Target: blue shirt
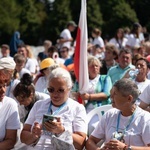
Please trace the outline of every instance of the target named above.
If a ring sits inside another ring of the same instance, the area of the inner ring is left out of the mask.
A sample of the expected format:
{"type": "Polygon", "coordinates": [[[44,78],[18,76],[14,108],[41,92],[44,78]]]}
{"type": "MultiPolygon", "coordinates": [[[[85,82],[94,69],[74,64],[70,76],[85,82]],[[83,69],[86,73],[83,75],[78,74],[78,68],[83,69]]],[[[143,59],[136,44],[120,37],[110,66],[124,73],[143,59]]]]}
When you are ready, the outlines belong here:
{"type": "Polygon", "coordinates": [[[135,68],[135,66],[131,64],[127,66],[127,67],[122,69],[119,65],[119,64],[110,68],[107,74],[108,75],[110,76],[112,83],[113,84],[117,81],[121,79],[129,69],[134,68],[135,68]]]}

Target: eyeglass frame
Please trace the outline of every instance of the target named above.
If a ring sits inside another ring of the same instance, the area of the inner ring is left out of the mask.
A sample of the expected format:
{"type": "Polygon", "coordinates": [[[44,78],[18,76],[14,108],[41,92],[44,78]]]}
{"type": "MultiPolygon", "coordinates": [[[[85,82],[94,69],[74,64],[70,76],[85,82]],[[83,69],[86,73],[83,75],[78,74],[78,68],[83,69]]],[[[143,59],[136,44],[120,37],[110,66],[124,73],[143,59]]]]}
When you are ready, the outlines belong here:
{"type": "Polygon", "coordinates": [[[64,89],[60,89],[56,90],[54,88],[48,87],[47,89],[49,93],[53,94],[54,92],[58,92],[56,93],[61,94],[65,93],[66,90],[67,92],[68,88],[64,89]],[[51,88],[51,92],[50,90],[51,88]]]}
{"type": "Polygon", "coordinates": [[[0,84],[0,89],[5,88],[7,88],[8,84],[9,83],[3,83],[5,84],[0,84]]]}

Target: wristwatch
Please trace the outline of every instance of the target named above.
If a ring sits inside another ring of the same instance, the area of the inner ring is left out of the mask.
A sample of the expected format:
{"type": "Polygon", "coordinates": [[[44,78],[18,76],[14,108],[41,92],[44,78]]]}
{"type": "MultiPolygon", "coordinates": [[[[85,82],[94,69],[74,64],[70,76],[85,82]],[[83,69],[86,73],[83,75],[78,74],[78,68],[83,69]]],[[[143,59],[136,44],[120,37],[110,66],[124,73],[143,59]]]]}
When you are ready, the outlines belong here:
{"type": "Polygon", "coordinates": [[[131,146],[130,146],[126,149],[128,150],[132,150],[131,146]]]}

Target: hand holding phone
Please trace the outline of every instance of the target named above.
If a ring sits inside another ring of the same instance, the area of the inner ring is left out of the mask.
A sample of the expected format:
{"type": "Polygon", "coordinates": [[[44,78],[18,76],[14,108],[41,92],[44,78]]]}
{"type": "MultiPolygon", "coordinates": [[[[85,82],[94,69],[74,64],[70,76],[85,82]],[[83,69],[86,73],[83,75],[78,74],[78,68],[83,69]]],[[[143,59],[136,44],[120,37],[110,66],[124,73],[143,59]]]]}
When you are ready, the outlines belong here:
{"type": "Polygon", "coordinates": [[[43,123],[50,121],[54,121],[55,117],[52,115],[44,114],[43,117],[43,123]]]}

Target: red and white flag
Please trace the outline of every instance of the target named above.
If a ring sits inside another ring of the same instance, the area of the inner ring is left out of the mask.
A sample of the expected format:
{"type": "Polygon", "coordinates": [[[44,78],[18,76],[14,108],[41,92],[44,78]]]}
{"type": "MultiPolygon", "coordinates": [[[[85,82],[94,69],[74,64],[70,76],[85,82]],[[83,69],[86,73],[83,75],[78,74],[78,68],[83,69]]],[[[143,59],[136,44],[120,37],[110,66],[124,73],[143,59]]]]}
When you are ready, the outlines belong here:
{"type": "MultiPolygon", "coordinates": [[[[77,34],[76,41],[75,56],[74,60],[75,68],[75,73],[77,80],[79,84],[79,92],[82,94],[87,92],[88,85],[89,81],[88,69],[87,54],[87,45],[88,41],[87,24],[87,17],[86,4],[86,0],[81,0],[81,9],[79,21],[77,34]]],[[[81,103],[82,103],[82,101],[81,99],[77,100],[81,103]]]]}

